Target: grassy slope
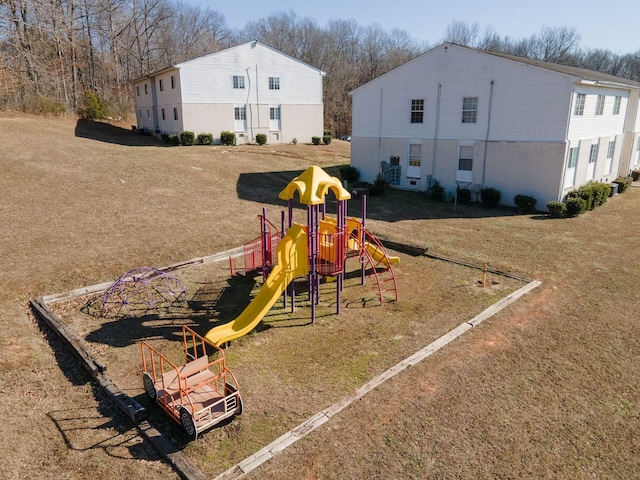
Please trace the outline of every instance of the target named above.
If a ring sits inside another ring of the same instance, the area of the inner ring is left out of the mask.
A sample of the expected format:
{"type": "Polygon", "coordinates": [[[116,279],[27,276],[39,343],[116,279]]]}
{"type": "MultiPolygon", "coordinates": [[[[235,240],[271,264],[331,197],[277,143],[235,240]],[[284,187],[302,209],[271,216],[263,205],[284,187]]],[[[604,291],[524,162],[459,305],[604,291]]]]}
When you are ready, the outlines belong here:
{"type": "MultiPolygon", "coordinates": [[[[544,281],[541,288],[428,360],[376,391],[254,473],[254,478],[323,478],[639,478],[640,464],[640,391],[637,380],[640,357],[638,273],[640,188],[633,188],[597,210],[575,219],[561,220],[507,215],[479,216],[476,208],[461,209],[453,216],[449,205],[425,207],[407,202],[388,211],[383,201],[371,207],[369,226],[392,239],[411,239],[439,253],[495,266],[544,281]]],[[[1,457],[6,478],[41,476],[54,478],[171,477],[171,473],[118,414],[112,422],[113,411],[54,340],[50,345],[30,320],[25,307],[28,298],[112,279],[128,267],[146,264],[161,265],[229,248],[253,233],[256,213],[273,195],[274,187],[310,163],[333,166],[349,153],[339,141],[322,151],[299,144],[296,149],[267,146],[256,153],[249,149],[240,154],[217,148],[208,151],[125,145],[138,140],[115,130],[98,137],[73,121],[7,116],[0,118],[0,179],[2,231],[0,238],[0,316],[5,332],[0,341],[0,390],[6,398],[0,404],[3,438],[12,438],[1,457]]]]}

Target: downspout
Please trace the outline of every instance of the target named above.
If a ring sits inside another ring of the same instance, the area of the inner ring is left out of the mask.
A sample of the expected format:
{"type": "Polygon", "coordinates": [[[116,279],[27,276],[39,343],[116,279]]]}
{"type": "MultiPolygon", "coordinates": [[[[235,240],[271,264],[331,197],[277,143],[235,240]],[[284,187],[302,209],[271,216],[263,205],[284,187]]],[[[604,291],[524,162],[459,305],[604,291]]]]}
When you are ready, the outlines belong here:
{"type": "Polygon", "coordinates": [[[383,89],[381,89],[380,92],[379,124],[378,147],[378,155],[379,161],[378,168],[381,169],[382,161],[381,155],[382,151],[381,144],[382,146],[382,139],[383,117],[382,119],[383,111],[383,89]]]}
{"type": "Polygon", "coordinates": [[[260,113],[259,92],[259,85],[258,70],[258,66],[257,63],[255,68],[256,70],[256,103],[257,107],[258,123],[258,128],[260,128],[260,113]]]}
{"type": "Polygon", "coordinates": [[[564,184],[566,175],[568,158],[568,152],[569,140],[568,135],[573,109],[573,102],[575,95],[575,85],[571,92],[571,97],[566,125],[565,138],[565,152],[563,162],[563,166],[561,176],[561,181],[559,187],[558,193],[556,197],[557,201],[561,201],[562,197],[562,193],[564,189],[564,184]]]}
{"type": "Polygon", "coordinates": [[[248,82],[247,101],[248,108],[249,112],[247,114],[250,120],[246,119],[249,123],[249,129],[251,133],[251,138],[253,138],[253,122],[252,105],[250,100],[251,90],[251,89],[250,67],[246,68],[248,82]]]}
{"type": "Polygon", "coordinates": [[[494,90],[494,80],[491,80],[490,85],[490,93],[488,111],[488,115],[486,135],[485,139],[484,148],[483,168],[482,173],[482,178],[481,185],[484,186],[485,182],[487,157],[488,145],[490,134],[490,129],[492,110],[492,106],[494,90]]]}
{"type": "Polygon", "coordinates": [[[430,190],[431,186],[431,181],[436,178],[435,176],[437,160],[437,148],[439,132],[440,115],[441,99],[441,89],[442,85],[438,82],[437,100],[436,109],[435,130],[434,135],[433,154],[432,165],[431,180],[429,181],[428,190],[430,190]]]}

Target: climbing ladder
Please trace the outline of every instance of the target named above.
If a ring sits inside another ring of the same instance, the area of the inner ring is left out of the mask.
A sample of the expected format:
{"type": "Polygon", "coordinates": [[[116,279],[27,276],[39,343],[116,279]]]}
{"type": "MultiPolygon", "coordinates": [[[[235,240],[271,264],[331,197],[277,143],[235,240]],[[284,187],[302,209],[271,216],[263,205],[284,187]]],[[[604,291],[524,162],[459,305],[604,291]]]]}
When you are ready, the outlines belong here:
{"type": "Polygon", "coordinates": [[[382,306],[385,292],[392,292],[394,301],[398,301],[398,297],[397,284],[391,261],[386,250],[378,238],[371,232],[363,227],[361,239],[358,234],[351,237],[358,243],[360,255],[360,261],[363,266],[365,272],[369,271],[368,276],[374,279],[378,291],[377,295],[382,306]],[[382,255],[372,255],[367,245],[373,246],[375,251],[379,252],[382,255]]]}

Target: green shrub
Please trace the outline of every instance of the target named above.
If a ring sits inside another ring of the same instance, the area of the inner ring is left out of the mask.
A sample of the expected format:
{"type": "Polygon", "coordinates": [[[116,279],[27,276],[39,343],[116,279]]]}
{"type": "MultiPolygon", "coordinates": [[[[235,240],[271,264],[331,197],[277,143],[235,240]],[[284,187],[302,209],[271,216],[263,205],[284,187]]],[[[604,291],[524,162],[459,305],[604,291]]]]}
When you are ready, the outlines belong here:
{"type": "Polygon", "coordinates": [[[235,145],[236,141],[236,137],[234,132],[226,131],[222,131],[220,135],[220,141],[222,145],[231,146],[231,145],[235,145]]]}
{"type": "Polygon", "coordinates": [[[434,182],[431,186],[430,190],[431,194],[431,199],[435,201],[440,201],[444,200],[444,192],[445,190],[438,180],[434,180],[434,182]]]}
{"type": "Polygon", "coordinates": [[[291,142],[292,144],[297,145],[298,141],[297,138],[293,138],[291,142]]]}
{"type": "Polygon", "coordinates": [[[632,170],[631,175],[633,181],[635,182],[640,181],[640,170],[632,170]]]}
{"type": "Polygon", "coordinates": [[[213,143],[213,134],[209,133],[202,133],[198,135],[196,139],[196,143],[200,145],[212,145],[213,143]]]}
{"type": "Polygon", "coordinates": [[[66,107],[64,103],[59,100],[38,95],[33,98],[26,99],[26,111],[43,115],[50,115],[59,116],[66,113],[66,107]]]}
{"type": "Polygon", "coordinates": [[[257,133],[255,139],[257,144],[259,145],[263,145],[267,143],[267,135],[263,133],[257,133]]]}
{"type": "Polygon", "coordinates": [[[172,133],[174,134],[169,134],[168,139],[168,143],[172,145],[176,146],[180,145],[180,138],[178,134],[172,133]]]}
{"type": "Polygon", "coordinates": [[[555,201],[551,201],[546,204],[546,206],[551,216],[555,218],[562,218],[566,216],[567,208],[566,204],[562,202],[555,201]]]}
{"type": "Polygon", "coordinates": [[[631,186],[632,182],[633,182],[632,177],[618,177],[611,183],[615,183],[618,184],[618,193],[623,193],[627,188],[631,186]]]}
{"type": "Polygon", "coordinates": [[[313,145],[320,145],[322,138],[318,136],[313,136],[311,140],[312,140],[313,145]]]}
{"type": "Polygon", "coordinates": [[[586,211],[587,207],[586,202],[583,198],[577,197],[568,198],[566,202],[566,215],[570,217],[575,217],[586,211]]]}
{"type": "Polygon", "coordinates": [[[342,181],[346,181],[350,185],[354,184],[358,181],[360,177],[360,173],[355,167],[349,166],[342,166],[339,170],[342,181]]]}
{"type": "Polygon", "coordinates": [[[497,189],[493,187],[483,187],[480,192],[481,202],[484,207],[489,208],[493,208],[499,205],[501,198],[501,192],[497,189]]]}
{"type": "Polygon", "coordinates": [[[89,90],[85,90],[78,112],[83,118],[90,119],[106,119],[109,115],[109,110],[107,105],[98,95],[95,91],[89,90]]]}
{"type": "Polygon", "coordinates": [[[179,135],[180,139],[180,143],[184,146],[192,146],[194,143],[195,134],[191,131],[181,131],[179,135]]]}
{"type": "Polygon", "coordinates": [[[168,133],[164,132],[162,133],[161,134],[161,141],[166,144],[170,143],[170,136],[168,133]]]}
{"type": "Polygon", "coordinates": [[[329,145],[330,144],[332,140],[332,136],[328,136],[326,135],[324,136],[323,136],[322,140],[325,145],[329,145]]]}
{"type": "Polygon", "coordinates": [[[520,212],[525,213],[530,213],[534,212],[537,201],[534,197],[527,195],[519,194],[514,197],[514,202],[520,212]]]}
{"type": "Polygon", "coordinates": [[[332,131],[327,129],[324,129],[323,137],[324,136],[333,137],[332,131]]]}
{"type": "Polygon", "coordinates": [[[606,202],[611,192],[611,185],[607,183],[601,182],[590,182],[594,190],[593,201],[593,208],[600,206],[606,202]]]}
{"type": "Polygon", "coordinates": [[[472,196],[471,191],[467,188],[459,188],[458,186],[457,191],[457,201],[458,203],[466,205],[471,203],[471,200],[472,196]]]}

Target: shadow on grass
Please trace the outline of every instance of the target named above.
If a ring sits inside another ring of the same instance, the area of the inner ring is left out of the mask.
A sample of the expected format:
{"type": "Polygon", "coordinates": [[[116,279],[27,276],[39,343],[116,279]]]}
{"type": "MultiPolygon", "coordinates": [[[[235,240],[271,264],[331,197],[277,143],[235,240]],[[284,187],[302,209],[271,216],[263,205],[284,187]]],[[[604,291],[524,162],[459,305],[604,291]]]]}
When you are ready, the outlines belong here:
{"type": "Polygon", "coordinates": [[[76,124],[75,133],[76,137],[85,138],[102,142],[122,145],[127,146],[167,146],[159,142],[155,137],[148,135],[141,135],[140,133],[129,130],[107,123],[85,119],[79,119],[76,124]]]}
{"type": "MultiPolygon", "coordinates": [[[[424,192],[409,191],[387,188],[383,195],[366,197],[366,218],[374,219],[392,223],[397,221],[460,218],[482,218],[516,216],[520,214],[510,207],[484,208],[477,204],[464,205],[460,204],[456,205],[452,202],[439,202],[429,199],[424,192]]],[[[240,174],[236,189],[239,198],[256,202],[280,206],[285,210],[287,202],[279,199],[279,193],[297,176],[303,172],[303,170],[257,173],[246,173],[240,174]]],[[[362,199],[352,194],[352,198],[348,203],[348,216],[362,217],[362,199]]],[[[335,198],[330,191],[326,200],[326,211],[330,214],[335,214],[335,198]]],[[[329,175],[339,177],[339,167],[324,168],[329,175]]],[[[297,193],[293,200],[293,207],[304,210],[305,206],[300,204],[297,193]]]]}

